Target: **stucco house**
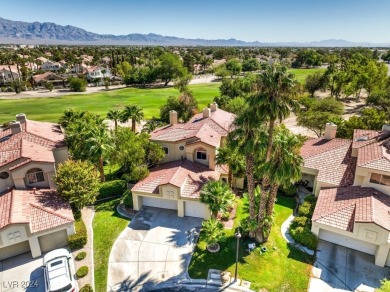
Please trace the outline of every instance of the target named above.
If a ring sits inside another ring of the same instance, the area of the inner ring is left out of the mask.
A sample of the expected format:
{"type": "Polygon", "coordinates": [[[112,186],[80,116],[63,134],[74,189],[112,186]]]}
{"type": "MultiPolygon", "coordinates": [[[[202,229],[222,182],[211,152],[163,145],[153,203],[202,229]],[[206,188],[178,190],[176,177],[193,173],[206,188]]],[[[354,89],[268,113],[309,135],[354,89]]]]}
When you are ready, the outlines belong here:
{"type": "Polygon", "coordinates": [[[89,81],[92,81],[96,79],[102,80],[105,78],[111,78],[112,76],[110,69],[100,66],[92,66],[88,68],[87,67],[87,72],[86,76],[89,81]]]}
{"type": "Polygon", "coordinates": [[[19,80],[19,76],[16,65],[10,65],[12,66],[4,65],[0,65],[0,85],[4,85],[13,82],[14,80],[17,81],[19,80]],[[11,71],[10,69],[11,67],[11,71]]]}
{"type": "Polygon", "coordinates": [[[68,159],[68,152],[64,140],[64,136],[59,126],[54,124],[27,120],[25,114],[19,114],[9,127],[0,131],[0,260],[22,253],[30,251],[33,257],[40,256],[44,252],[67,245],[67,237],[75,232],[73,215],[69,204],[61,200],[54,191],[55,185],[52,178],[58,165],[68,159]]]}
{"type": "MultiPolygon", "coordinates": [[[[189,216],[207,219],[211,216],[207,206],[199,202],[200,191],[203,185],[209,180],[227,180],[228,166],[216,165],[215,158],[219,147],[224,145],[235,115],[217,108],[217,104],[213,103],[210,108],[205,108],[202,113],[196,114],[188,123],[178,123],[177,111],[170,111],[170,125],[157,129],[151,133],[151,141],[159,143],[165,152],[165,157],[159,165],[151,170],[148,177],[138,182],[132,189],[134,210],[138,210],[143,206],[150,206],[177,210],[178,217],[189,216]]],[[[233,183],[236,188],[243,188],[243,178],[234,178],[233,183]]]]}
{"type": "Polygon", "coordinates": [[[373,255],[377,266],[390,266],[390,127],[385,125],[381,131],[363,130],[356,129],[352,140],[335,138],[337,129],[337,125],[327,124],[324,137],[307,140],[302,149],[302,155],[304,159],[303,174],[313,188],[314,193],[318,198],[315,210],[312,219],[312,232],[321,239],[373,255]]]}
{"type": "Polygon", "coordinates": [[[47,72],[33,76],[33,79],[37,86],[44,86],[46,82],[47,83],[51,83],[55,86],[58,86],[65,85],[66,79],[58,74],[51,72],[47,72]]]}
{"type": "Polygon", "coordinates": [[[63,68],[64,68],[64,63],[60,62],[55,62],[47,60],[46,62],[42,63],[41,68],[42,70],[47,71],[57,71],[63,68]]]}

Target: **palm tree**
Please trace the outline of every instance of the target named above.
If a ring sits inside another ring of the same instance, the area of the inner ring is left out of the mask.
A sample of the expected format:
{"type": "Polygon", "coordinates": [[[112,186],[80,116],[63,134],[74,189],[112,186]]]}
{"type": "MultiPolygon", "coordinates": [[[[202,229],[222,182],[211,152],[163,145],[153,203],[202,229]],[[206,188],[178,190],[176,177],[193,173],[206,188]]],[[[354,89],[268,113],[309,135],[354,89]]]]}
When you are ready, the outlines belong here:
{"type": "Polygon", "coordinates": [[[147,121],[145,125],[143,126],[142,131],[143,132],[150,133],[154,131],[156,129],[163,126],[164,124],[164,123],[158,120],[154,117],[151,120],[147,121]]]}
{"type": "Polygon", "coordinates": [[[297,82],[294,78],[294,74],[288,72],[288,68],[284,66],[276,65],[272,66],[268,66],[264,72],[259,77],[259,93],[254,95],[249,98],[249,108],[253,110],[253,114],[258,117],[261,121],[268,120],[268,139],[266,157],[267,163],[271,157],[273,133],[276,121],[282,122],[282,120],[288,117],[292,109],[296,109],[298,107],[298,103],[295,99],[297,82]]]}
{"type": "Polygon", "coordinates": [[[237,174],[240,170],[244,169],[244,160],[243,156],[236,148],[230,147],[223,147],[218,149],[218,152],[216,156],[216,164],[221,165],[225,164],[228,165],[229,170],[228,171],[228,184],[231,189],[232,186],[233,178],[233,174],[237,174]]]}
{"type": "MultiPolygon", "coordinates": [[[[303,140],[289,131],[284,125],[283,125],[275,129],[275,133],[272,146],[272,153],[269,161],[260,165],[258,170],[260,174],[269,178],[270,186],[269,194],[266,209],[265,218],[272,218],[274,206],[279,186],[284,186],[286,187],[298,181],[301,177],[301,167],[304,159],[300,155],[300,149],[303,144],[303,140]]],[[[265,234],[265,240],[268,240],[269,230],[265,234]]],[[[265,226],[265,228],[270,228],[270,226],[265,226]]]]}
{"type": "Polygon", "coordinates": [[[217,217],[219,211],[226,212],[228,208],[232,206],[235,198],[234,194],[231,191],[228,185],[220,181],[208,181],[202,188],[200,195],[200,201],[208,206],[212,213],[212,217],[215,218],[217,217]]]}
{"type": "Polygon", "coordinates": [[[107,118],[110,120],[114,121],[115,130],[117,130],[118,122],[121,118],[121,111],[118,109],[111,109],[107,114],[107,118]]]}
{"type": "Polygon", "coordinates": [[[97,163],[97,167],[99,171],[101,180],[102,182],[105,180],[103,164],[104,160],[104,157],[108,154],[111,149],[110,137],[105,126],[101,125],[93,128],[90,134],[89,138],[87,138],[85,142],[85,146],[89,149],[89,156],[90,160],[97,163]]]}
{"type": "Polygon", "coordinates": [[[136,122],[140,122],[144,117],[144,115],[141,108],[137,105],[130,105],[125,107],[121,114],[121,122],[127,122],[130,118],[132,121],[132,131],[135,132],[136,132],[136,122]]]}
{"type": "MultiPolygon", "coordinates": [[[[255,164],[262,155],[260,150],[263,149],[267,139],[266,133],[262,124],[258,119],[253,119],[246,109],[242,114],[238,115],[235,120],[233,126],[233,131],[230,132],[228,136],[228,146],[238,150],[245,158],[245,171],[248,185],[249,209],[249,220],[252,222],[257,221],[257,214],[261,213],[263,214],[266,207],[266,197],[262,191],[259,201],[258,213],[256,211],[255,188],[255,164]]],[[[255,239],[260,242],[262,241],[262,235],[261,224],[259,232],[250,232],[250,238],[258,237],[255,239]]]]}
{"type": "Polygon", "coordinates": [[[213,251],[218,251],[219,247],[218,241],[219,241],[223,238],[225,234],[223,228],[223,224],[214,218],[209,219],[211,220],[207,220],[202,223],[202,231],[204,234],[206,243],[207,243],[208,250],[213,251]]]}

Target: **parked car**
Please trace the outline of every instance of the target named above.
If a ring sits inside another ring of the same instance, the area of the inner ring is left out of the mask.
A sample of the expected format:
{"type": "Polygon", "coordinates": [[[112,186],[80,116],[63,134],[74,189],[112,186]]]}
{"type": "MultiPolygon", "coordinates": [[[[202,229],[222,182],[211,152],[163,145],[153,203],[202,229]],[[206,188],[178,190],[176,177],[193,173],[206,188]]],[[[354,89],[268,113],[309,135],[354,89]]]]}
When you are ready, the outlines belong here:
{"type": "Polygon", "coordinates": [[[77,282],[75,278],[75,272],[74,261],[72,255],[65,249],[57,249],[46,254],[43,259],[44,276],[45,284],[45,292],[78,292],[78,287],[77,282]]]}

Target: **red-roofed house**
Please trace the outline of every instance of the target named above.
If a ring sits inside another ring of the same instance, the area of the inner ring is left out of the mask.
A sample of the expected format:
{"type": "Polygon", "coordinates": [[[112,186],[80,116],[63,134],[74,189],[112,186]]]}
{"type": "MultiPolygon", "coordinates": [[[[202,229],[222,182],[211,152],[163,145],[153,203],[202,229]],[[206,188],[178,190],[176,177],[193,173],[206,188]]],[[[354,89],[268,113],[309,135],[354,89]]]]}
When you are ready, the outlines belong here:
{"type": "MultiPolygon", "coordinates": [[[[180,217],[187,216],[209,218],[210,213],[206,205],[199,202],[199,194],[203,184],[209,180],[227,179],[227,167],[216,165],[215,158],[218,147],[222,147],[234,119],[234,115],[222,110],[215,103],[209,108],[205,108],[202,113],[195,115],[188,123],[178,123],[177,112],[170,111],[170,125],[157,129],[151,133],[151,141],[158,143],[162,146],[166,154],[161,164],[150,171],[149,176],[135,185],[132,189],[134,209],[138,210],[143,206],[151,206],[177,210],[180,217]]],[[[233,183],[236,188],[243,188],[243,178],[234,178],[233,183]]]]}
{"type": "Polygon", "coordinates": [[[60,200],[54,191],[49,191],[56,188],[52,179],[57,165],[68,159],[67,147],[64,143],[64,136],[60,128],[54,124],[27,120],[25,114],[19,114],[9,127],[0,131],[0,260],[19,254],[30,251],[33,257],[40,256],[44,252],[67,245],[67,237],[75,232],[73,215],[69,204],[60,200]]]}
{"type": "Polygon", "coordinates": [[[304,161],[303,172],[306,178],[313,187],[314,192],[318,197],[317,204],[312,219],[312,232],[321,239],[367,253],[375,256],[375,264],[379,266],[390,266],[390,126],[384,126],[382,131],[360,130],[355,130],[353,140],[339,139],[335,138],[337,126],[328,123],[324,138],[313,139],[307,140],[301,150],[304,161]]]}

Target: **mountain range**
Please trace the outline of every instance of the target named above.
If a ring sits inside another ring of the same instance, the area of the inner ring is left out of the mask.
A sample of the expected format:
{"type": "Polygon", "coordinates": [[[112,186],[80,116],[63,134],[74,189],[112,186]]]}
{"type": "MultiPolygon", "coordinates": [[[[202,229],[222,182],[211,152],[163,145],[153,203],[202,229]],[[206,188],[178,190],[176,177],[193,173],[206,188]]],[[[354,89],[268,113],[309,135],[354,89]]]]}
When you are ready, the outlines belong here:
{"type": "Polygon", "coordinates": [[[340,39],[333,39],[309,42],[247,42],[235,39],[214,39],[210,40],[204,39],[192,39],[169,36],[164,36],[152,33],[148,34],[143,34],[133,33],[125,35],[101,34],[93,33],[77,27],[68,25],[64,26],[48,22],[34,22],[30,23],[26,22],[9,20],[0,17],[0,43],[9,44],[58,44],[81,45],[142,45],[183,46],[242,46],[265,47],[368,47],[389,47],[390,43],[362,43],[352,42],[340,39]]]}

